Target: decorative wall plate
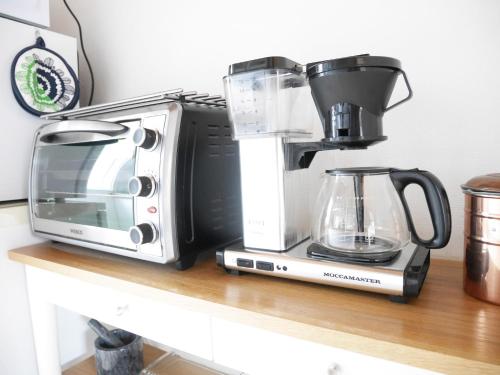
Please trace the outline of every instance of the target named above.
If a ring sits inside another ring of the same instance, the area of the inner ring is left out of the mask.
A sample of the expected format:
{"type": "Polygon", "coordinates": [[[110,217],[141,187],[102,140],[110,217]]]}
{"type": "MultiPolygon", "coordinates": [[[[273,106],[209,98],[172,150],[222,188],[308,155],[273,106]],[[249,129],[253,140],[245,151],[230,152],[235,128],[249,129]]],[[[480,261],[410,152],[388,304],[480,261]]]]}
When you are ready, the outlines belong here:
{"type": "Polygon", "coordinates": [[[74,108],[78,101],[79,97],[79,82],[75,73],[69,64],[59,54],[45,47],[45,41],[40,37],[38,37],[35,44],[25,48],[16,55],[12,63],[11,70],[11,82],[14,95],[17,101],[23,109],[32,114],[38,116],[63,110],[74,108]]]}

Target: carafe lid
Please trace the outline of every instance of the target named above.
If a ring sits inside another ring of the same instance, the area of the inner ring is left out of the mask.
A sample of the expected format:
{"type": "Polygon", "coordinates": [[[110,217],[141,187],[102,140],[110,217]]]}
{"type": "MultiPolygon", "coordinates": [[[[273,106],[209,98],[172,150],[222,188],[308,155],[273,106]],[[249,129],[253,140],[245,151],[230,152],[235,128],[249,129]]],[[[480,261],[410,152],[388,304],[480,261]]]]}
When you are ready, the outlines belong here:
{"type": "Polygon", "coordinates": [[[309,78],[313,78],[314,76],[334,70],[359,68],[364,67],[379,67],[400,70],[401,68],[401,62],[397,59],[389,57],[379,56],[372,56],[368,54],[362,54],[353,56],[316,62],[310,63],[307,64],[307,74],[309,78]]]}
{"type": "Polygon", "coordinates": [[[391,170],[391,168],[383,167],[354,167],[352,168],[340,168],[328,170],[324,172],[331,175],[346,176],[358,176],[360,175],[364,176],[369,175],[373,175],[388,174],[391,170]]]}
{"type": "Polygon", "coordinates": [[[489,195],[493,195],[497,196],[500,195],[500,173],[494,173],[490,174],[474,177],[461,186],[464,193],[475,194],[489,195]]]}
{"type": "Polygon", "coordinates": [[[240,73],[253,71],[265,69],[281,69],[293,71],[301,73],[302,71],[302,65],[294,61],[284,57],[280,56],[271,56],[269,57],[265,57],[232,64],[229,67],[228,75],[231,75],[240,73]]]}

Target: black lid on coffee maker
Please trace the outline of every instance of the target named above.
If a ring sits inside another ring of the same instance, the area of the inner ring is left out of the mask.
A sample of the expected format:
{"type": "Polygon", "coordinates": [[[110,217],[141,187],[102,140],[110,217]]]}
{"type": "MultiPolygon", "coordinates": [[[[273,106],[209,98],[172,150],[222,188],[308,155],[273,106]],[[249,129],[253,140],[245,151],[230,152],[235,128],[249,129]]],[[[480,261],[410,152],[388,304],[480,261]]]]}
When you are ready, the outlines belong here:
{"type": "Polygon", "coordinates": [[[322,61],[310,63],[306,64],[307,75],[311,78],[318,74],[324,73],[329,71],[343,69],[352,69],[364,67],[380,67],[401,70],[401,62],[397,59],[389,57],[379,56],[372,56],[368,54],[362,54],[353,56],[322,61]]]}
{"type": "Polygon", "coordinates": [[[228,75],[232,75],[236,74],[265,69],[280,69],[293,71],[297,72],[301,72],[302,68],[300,64],[294,61],[284,57],[280,56],[271,56],[235,63],[230,65],[228,71],[228,75]]]}

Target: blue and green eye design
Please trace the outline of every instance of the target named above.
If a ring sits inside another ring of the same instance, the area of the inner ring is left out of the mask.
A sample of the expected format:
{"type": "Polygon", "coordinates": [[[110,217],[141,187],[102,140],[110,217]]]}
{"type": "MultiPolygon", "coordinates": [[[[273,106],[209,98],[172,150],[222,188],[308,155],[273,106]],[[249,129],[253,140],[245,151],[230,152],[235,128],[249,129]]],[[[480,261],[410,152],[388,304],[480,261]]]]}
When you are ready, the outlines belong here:
{"type": "Polygon", "coordinates": [[[76,105],[79,96],[78,81],[71,67],[65,62],[63,58],[53,51],[46,49],[43,40],[38,40],[36,45],[22,50],[16,57],[12,65],[12,85],[15,97],[18,102],[24,109],[33,114],[38,115],[56,112],[66,109],[71,109],[76,105]]]}
{"type": "Polygon", "coordinates": [[[15,73],[15,78],[21,91],[32,99],[32,106],[41,112],[54,112],[59,111],[65,108],[71,99],[70,95],[74,95],[75,89],[70,78],[64,76],[65,74],[63,70],[54,68],[54,60],[48,56],[42,61],[37,54],[34,53],[25,57],[24,61],[21,65],[21,69],[15,73]]]}

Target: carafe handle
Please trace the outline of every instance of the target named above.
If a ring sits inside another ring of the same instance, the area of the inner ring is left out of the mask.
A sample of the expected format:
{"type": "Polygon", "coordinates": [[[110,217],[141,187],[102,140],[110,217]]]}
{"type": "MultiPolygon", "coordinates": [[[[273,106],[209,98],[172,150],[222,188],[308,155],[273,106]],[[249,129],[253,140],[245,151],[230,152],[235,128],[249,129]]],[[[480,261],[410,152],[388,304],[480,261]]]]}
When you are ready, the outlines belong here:
{"type": "Polygon", "coordinates": [[[447,194],[440,180],[430,172],[416,169],[408,170],[402,170],[394,169],[390,171],[390,177],[395,188],[402,202],[408,222],[408,226],[412,236],[412,242],[430,249],[441,248],[447,245],[450,238],[451,232],[451,213],[447,194]],[[414,183],[423,189],[431,217],[434,233],[433,237],[428,240],[424,240],[419,237],[415,228],[410,210],[407,203],[404,191],[407,186],[414,183]]]}

